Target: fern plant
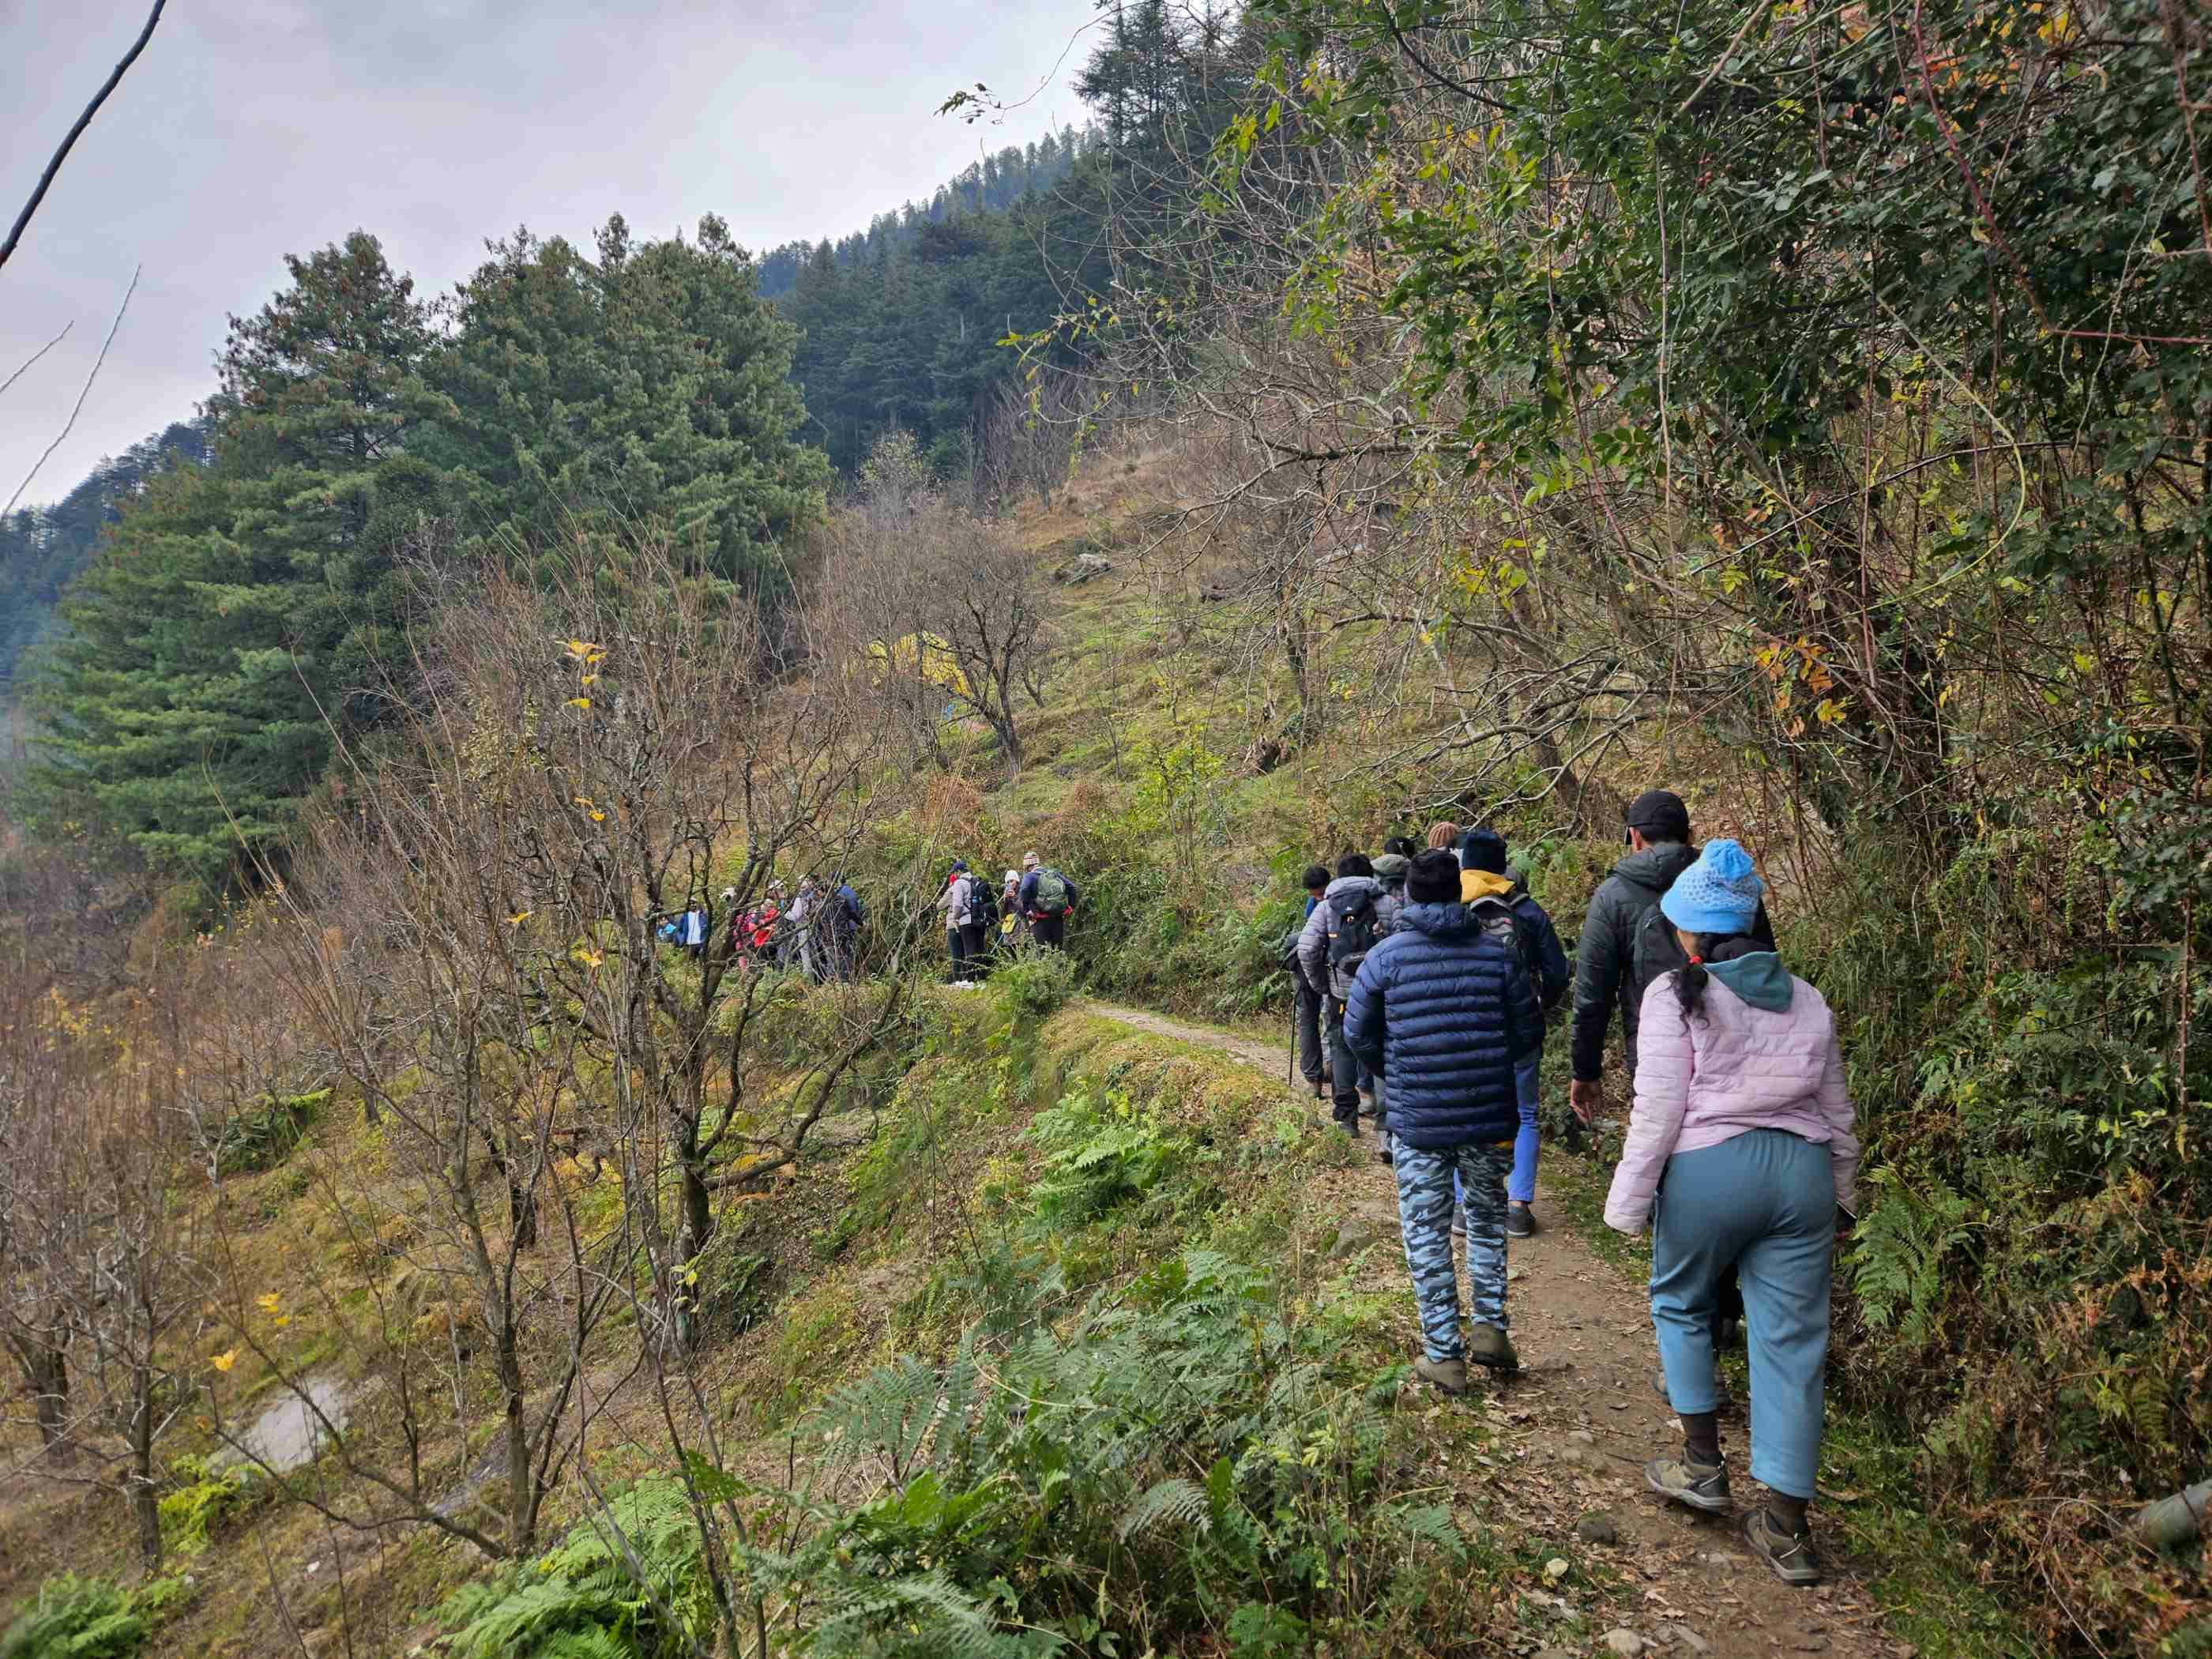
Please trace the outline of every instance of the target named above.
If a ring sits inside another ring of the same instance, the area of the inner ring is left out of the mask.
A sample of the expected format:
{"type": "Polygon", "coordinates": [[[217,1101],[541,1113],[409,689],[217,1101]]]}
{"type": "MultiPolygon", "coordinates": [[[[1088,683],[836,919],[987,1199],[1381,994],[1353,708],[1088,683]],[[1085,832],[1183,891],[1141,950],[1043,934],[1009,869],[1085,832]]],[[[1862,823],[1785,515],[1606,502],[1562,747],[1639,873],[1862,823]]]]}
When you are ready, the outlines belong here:
{"type": "Polygon", "coordinates": [[[1881,1195],[1856,1227],[1849,1266],[1869,1325],[1892,1332],[1907,1349],[1918,1350],[1932,1338],[1942,1309],[1945,1261],[1972,1233],[1970,1201],[1937,1181],[1920,1193],[1907,1188],[1893,1170],[1880,1170],[1869,1177],[1881,1195]]]}

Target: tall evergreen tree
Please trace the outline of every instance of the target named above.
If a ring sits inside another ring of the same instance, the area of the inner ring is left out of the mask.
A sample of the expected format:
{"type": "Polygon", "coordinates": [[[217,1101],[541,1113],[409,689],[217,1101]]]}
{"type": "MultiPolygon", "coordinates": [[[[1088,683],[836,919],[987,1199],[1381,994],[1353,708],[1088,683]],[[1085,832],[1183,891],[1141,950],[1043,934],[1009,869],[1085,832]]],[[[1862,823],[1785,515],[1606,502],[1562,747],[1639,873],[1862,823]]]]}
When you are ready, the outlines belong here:
{"type": "Polygon", "coordinates": [[[456,295],[457,337],[438,360],[435,377],[453,410],[423,454],[454,469],[473,528],[486,544],[528,557],[562,544],[575,527],[659,519],[725,576],[773,585],[781,544],[819,507],[829,476],[826,462],[799,439],[805,409],[789,376],[796,332],[759,298],[750,260],[717,217],[702,219],[696,239],[635,243],[619,216],[599,232],[594,259],[561,239],[542,240],[524,230],[492,247],[493,257],[456,295]]]}
{"type": "Polygon", "coordinates": [[[435,482],[404,451],[412,434],[441,407],[419,374],[432,338],[425,308],[370,235],[356,231],[343,245],[287,261],[292,283],[252,319],[234,319],[207,412],[214,429],[214,465],[164,473],[124,513],[106,548],[62,607],[67,630],[34,694],[47,727],[33,781],[49,811],[71,814],[137,847],[159,866],[215,882],[240,854],[275,845],[328,763],[336,734],[374,719],[382,707],[381,666],[396,620],[398,545],[435,497],[435,482]]]}

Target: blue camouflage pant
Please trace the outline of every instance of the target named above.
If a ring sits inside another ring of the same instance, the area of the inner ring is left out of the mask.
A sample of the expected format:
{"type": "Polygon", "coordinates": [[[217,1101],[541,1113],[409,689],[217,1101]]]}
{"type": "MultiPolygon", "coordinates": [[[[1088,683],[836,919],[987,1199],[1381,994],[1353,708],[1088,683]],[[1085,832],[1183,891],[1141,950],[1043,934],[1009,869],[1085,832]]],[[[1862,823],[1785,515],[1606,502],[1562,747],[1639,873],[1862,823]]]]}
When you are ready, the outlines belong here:
{"type": "Polygon", "coordinates": [[[1514,1143],[1509,1140],[1493,1145],[1472,1142],[1443,1149],[1419,1149],[1399,1143],[1395,1161],[1402,1233],[1428,1358],[1437,1361],[1465,1357],[1459,1324],[1460,1304],[1450,1230],[1455,1181],[1463,1195],[1467,1220],[1467,1255],[1473,1321],[1507,1329],[1506,1181],[1514,1162],[1514,1143]]]}

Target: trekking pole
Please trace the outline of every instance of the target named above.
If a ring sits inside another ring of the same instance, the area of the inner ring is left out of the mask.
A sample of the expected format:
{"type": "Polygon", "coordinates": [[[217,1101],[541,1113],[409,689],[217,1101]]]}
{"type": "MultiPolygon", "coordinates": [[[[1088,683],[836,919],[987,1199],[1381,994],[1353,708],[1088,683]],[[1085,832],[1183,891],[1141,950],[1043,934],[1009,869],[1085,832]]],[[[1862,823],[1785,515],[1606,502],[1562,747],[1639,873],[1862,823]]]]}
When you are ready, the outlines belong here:
{"type": "Polygon", "coordinates": [[[1290,1012],[1289,1064],[1286,1072],[1286,1088],[1295,1088],[1298,1055],[1299,1031],[1299,1006],[1300,999],[1294,989],[1290,1012]]]}

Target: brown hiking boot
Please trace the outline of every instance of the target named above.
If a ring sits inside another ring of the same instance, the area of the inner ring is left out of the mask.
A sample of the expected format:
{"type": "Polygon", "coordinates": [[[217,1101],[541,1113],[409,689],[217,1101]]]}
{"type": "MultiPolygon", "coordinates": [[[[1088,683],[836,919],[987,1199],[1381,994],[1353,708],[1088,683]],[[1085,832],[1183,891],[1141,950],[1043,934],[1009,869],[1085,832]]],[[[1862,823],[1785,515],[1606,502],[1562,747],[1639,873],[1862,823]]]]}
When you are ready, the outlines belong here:
{"type": "Polygon", "coordinates": [[[1792,1534],[1774,1522],[1768,1510],[1763,1506],[1747,1517],[1743,1534],[1751,1548],[1784,1583],[1797,1587],[1820,1583],[1825,1576],[1824,1567],[1811,1542],[1809,1530],[1792,1534]]]}
{"type": "Polygon", "coordinates": [[[1644,1466],[1648,1486],[1662,1496],[1707,1513],[1725,1514],[1732,1510],[1732,1501],[1725,1465],[1706,1465],[1692,1462],[1686,1456],[1652,1459],[1644,1466]]]}
{"type": "Polygon", "coordinates": [[[1413,1370],[1416,1376],[1431,1384],[1448,1395],[1462,1395],[1469,1392],[1470,1385],[1466,1361],[1458,1358],[1433,1361],[1425,1357],[1415,1363],[1413,1370]]]}
{"type": "Polygon", "coordinates": [[[1516,1371],[1520,1365],[1517,1354],[1505,1331],[1498,1326],[1479,1322],[1473,1327],[1468,1348],[1468,1362],[1505,1371],[1516,1371]]]}

